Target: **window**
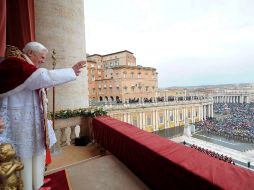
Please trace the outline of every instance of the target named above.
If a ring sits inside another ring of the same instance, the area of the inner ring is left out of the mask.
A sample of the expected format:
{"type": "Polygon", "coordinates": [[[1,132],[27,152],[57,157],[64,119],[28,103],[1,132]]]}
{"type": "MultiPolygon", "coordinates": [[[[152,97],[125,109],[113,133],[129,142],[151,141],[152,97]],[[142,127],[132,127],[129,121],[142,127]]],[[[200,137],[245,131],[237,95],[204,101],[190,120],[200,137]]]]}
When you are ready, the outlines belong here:
{"type": "Polygon", "coordinates": [[[134,78],[134,72],[131,73],[131,78],[134,78]]]}
{"type": "Polygon", "coordinates": [[[146,86],[146,90],[148,93],[149,86],[146,86]]]}
{"type": "Polygon", "coordinates": [[[123,78],[126,78],[127,74],[126,72],[123,72],[123,78]]]}
{"type": "Polygon", "coordinates": [[[128,87],[126,85],[123,89],[125,94],[126,93],[128,92],[128,87]]]}
{"type": "Polygon", "coordinates": [[[183,120],[183,115],[184,114],[180,113],[180,120],[183,120]]]}

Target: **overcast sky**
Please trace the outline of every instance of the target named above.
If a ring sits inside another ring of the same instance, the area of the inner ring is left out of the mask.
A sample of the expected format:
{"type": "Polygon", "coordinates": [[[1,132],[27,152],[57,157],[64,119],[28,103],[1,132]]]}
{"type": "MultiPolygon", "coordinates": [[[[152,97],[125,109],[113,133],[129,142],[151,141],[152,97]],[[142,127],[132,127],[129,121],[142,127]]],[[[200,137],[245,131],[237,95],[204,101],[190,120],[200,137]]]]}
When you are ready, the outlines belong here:
{"type": "Polygon", "coordinates": [[[88,54],[106,54],[124,50],[128,50],[134,53],[138,65],[156,67],[158,74],[158,83],[159,87],[183,86],[190,86],[212,84],[243,83],[254,82],[254,0],[85,0],[86,49],[88,54]]]}

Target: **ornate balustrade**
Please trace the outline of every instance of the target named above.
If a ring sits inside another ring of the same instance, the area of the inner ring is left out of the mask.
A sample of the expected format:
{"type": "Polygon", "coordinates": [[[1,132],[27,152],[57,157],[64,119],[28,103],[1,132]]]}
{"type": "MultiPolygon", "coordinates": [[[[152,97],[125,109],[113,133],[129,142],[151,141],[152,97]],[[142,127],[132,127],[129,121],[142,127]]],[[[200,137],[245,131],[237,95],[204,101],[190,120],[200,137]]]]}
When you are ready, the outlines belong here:
{"type": "Polygon", "coordinates": [[[65,146],[70,145],[75,143],[75,138],[83,136],[90,136],[91,134],[91,125],[92,127],[91,120],[92,119],[91,117],[87,117],[77,116],[78,117],[73,117],[62,119],[56,119],[55,122],[55,129],[54,129],[56,134],[57,142],[55,146],[58,148],[65,146]]]}

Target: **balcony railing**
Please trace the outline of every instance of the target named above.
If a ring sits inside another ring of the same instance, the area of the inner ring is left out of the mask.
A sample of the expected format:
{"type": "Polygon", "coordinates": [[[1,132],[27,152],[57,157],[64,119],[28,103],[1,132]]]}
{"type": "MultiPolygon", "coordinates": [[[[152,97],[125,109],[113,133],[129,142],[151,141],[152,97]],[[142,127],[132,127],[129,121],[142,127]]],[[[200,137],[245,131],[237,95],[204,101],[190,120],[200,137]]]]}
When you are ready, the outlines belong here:
{"type": "Polygon", "coordinates": [[[93,119],[89,117],[85,117],[77,116],[79,117],[74,117],[63,119],[57,119],[55,122],[55,132],[57,140],[57,142],[55,146],[56,148],[57,149],[61,147],[69,145],[73,145],[75,142],[75,138],[77,138],[81,136],[91,136],[91,130],[92,128],[91,123],[91,119],[93,119]]]}
{"type": "Polygon", "coordinates": [[[101,116],[93,119],[93,128],[95,141],[108,150],[122,162],[150,187],[153,189],[232,189],[254,189],[254,176],[253,172],[216,159],[200,152],[196,150],[160,137],[154,134],[146,132],[124,122],[122,122],[107,116],[101,116]]]}
{"type": "Polygon", "coordinates": [[[58,138],[58,146],[66,146],[72,144],[74,139],[79,136],[75,133],[80,130],[80,135],[92,135],[95,141],[101,146],[113,154],[152,189],[239,189],[254,189],[254,177],[254,173],[244,169],[213,158],[181,144],[177,144],[164,138],[162,138],[154,134],[146,132],[126,123],[107,116],[101,116],[93,119],[89,117],[76,117],[65,119],[56,119],[55,128],[58,138]]]}

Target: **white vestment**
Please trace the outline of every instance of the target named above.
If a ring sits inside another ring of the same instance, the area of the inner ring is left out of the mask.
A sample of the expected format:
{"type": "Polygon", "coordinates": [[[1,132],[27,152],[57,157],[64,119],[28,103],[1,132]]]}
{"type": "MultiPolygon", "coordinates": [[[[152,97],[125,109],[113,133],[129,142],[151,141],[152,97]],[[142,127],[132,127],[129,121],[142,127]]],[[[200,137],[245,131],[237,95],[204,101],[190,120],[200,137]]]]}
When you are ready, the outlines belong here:
{"type": "MultiPolygon", "coordinates": [[[[14,89],[0,95],[0,118],[2,117],[4,122],[5,130],[0,136],[0,143],[11,143],[16,150],[18,156],[23,160],[27,160],[43,156],[45,152],[45,137],[43,126],[43,117],[41,103],[39,96],[38,89],[47,88],[65,83],[76,79],[76,76],[72,68],[52,70],[48,70],[43,68],[40,68],[33,72],[31,76],[25,80],[25,82],[14,89]]],[[[27,190],[31,188],[28,187],[23,189],[27,190]]],[[[32,176],[37,175],[32,173],[32,176]]]]}

